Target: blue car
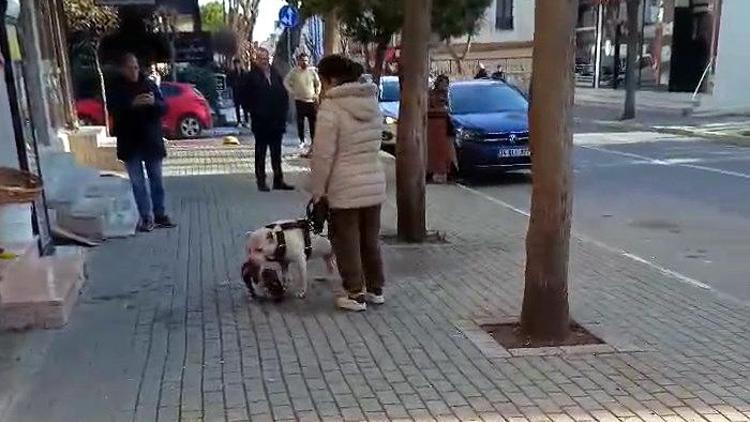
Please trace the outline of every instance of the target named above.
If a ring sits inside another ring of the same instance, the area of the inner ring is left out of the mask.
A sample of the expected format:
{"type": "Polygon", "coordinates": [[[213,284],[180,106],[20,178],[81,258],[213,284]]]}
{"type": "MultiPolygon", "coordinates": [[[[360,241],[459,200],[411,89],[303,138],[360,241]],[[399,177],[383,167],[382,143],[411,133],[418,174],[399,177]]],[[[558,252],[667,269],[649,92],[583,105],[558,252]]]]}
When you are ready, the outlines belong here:
{"type": "Polygon", "coordinates": [[[385,120],[384,122],[390,135],[383,140],[384,145],[395,145],[395,136],[397,132],[397,122],[399,115],[400,93],[400,85],[398,77],[392,76],[383,76],[380,81],[379,100],[380,108],[385,120]]]}
{"type": "MultiPolygon", "coordinates": [[[[531,156],[529,148],[528,101],[518,89],[502,81],[490,80],[473,80],[452,82],[449,91],[449,113],[455,137],[454,138],[460,173],[467,175],[484,170],[497,170],[508,171],[529,169],[531,165],[531,156]]],[[[381,80],[381,110],[390,129],[395,135],[399,106],[399,90],[397,78],[387,79],[381,80]]]]}
{"type": "Polygon", "coordinates": [[[506,171],[527,169],[531,167],[531,156],[529,146],[528,101],[516,88],[502,81],[484,80],[453,82],[449,90],[450,117],[455,133],[455,143],[460,173],[469,174],[481,170],[502,170],[506,171]]]}

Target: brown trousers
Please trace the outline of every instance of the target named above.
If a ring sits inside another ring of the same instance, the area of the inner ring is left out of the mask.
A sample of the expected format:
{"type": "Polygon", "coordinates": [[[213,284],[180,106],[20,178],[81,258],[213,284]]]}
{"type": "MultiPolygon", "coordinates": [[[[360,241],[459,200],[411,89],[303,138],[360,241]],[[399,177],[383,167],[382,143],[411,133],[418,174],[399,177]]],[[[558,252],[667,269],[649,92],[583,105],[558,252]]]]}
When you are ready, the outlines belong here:
{"type": "Polygon", "coordinates": [[[381,205],[377,206],[351,209],[331,209],[331,238],[337,261],[339,271],[343,281],[343,286],[346,291],[352,294],[362,292],[364,288],[373,293],[380,294],[384,283],[384,273],[379,240],[381,205]]]}

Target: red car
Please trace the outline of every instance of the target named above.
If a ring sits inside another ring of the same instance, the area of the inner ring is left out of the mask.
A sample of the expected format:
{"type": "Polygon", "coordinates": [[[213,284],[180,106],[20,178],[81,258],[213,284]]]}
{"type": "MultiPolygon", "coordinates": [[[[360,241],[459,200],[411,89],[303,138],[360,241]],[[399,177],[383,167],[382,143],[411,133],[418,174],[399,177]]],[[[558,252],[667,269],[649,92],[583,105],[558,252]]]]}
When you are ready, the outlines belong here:
{"type": "MultiPolygon", "coordinates": [[[[213,124],[211,109],[205,97],[190,84],[169,82],[162,82],[160,86],[161,91],[167,105],[167,112],[162,118],[162,127],[167,137],[174,138],[194,138],[200,136],[203,130],[211,128],[213,124]]],[[[83,125],[104,125],[104,112],[101,101],[97,99],[79,99],[76,106],[79,119],[83,125]]]]}

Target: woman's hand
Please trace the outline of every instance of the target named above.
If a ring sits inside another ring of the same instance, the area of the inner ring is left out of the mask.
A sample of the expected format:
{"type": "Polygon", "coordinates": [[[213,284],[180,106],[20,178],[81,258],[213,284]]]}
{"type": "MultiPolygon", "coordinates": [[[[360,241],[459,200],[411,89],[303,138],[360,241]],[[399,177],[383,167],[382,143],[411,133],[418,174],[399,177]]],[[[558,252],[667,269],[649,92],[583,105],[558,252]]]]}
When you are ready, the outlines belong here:
{"type": "Polygon", "coordinates": [[[143,106],[147,106],[152,105],[155,103],[155,99],[153,94],[151,93],[143,93],[145,94],[140,94],[136,96],[132,103],[134,107],[143,106]]]}

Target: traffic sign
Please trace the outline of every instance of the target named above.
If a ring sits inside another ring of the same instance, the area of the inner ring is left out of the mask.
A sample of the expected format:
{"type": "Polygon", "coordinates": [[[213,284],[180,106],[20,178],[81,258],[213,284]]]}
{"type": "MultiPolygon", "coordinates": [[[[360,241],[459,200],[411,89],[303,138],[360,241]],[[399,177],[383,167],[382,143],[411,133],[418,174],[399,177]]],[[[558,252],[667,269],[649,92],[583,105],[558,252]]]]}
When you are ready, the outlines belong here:
{"type": "Polygon", "coordinates": [[[296,27],[299,23],[299,11],[294,7],[289,5],[285,5],[280,9],[279,14],[279,22],[283,27],[290,28],[296,27]]]}

